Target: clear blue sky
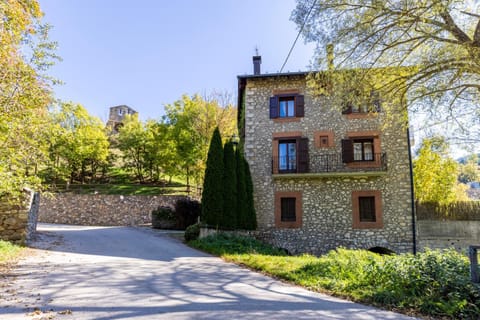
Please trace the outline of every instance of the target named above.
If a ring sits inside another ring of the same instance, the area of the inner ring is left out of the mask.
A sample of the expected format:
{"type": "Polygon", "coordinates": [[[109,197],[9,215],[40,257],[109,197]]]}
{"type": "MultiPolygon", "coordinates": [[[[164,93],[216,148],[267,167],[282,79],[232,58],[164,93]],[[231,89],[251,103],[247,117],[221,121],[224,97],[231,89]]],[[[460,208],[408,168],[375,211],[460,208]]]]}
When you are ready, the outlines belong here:
{"type": "MultiPolygon", "coordinates": [[[[58,54],[64,59],[48,72],[66,83],[55,88],[56,98],[80,103],[86,107],[91,114],[106,120],[109,107],[121,104],[127,104],[139,112],[142,119],[152,118],[157,120],[163,113],[163,106],[180,99],[183,94],[208,93],[215,91],[227,91],[236,95],[238,75],[253,73],[252,59],[256,45],[262,58],[262,72],[278,72],[297,34],[297,27],[289,18],[295,6],[295,0],[59,0],[38,0],[45,14],[44,21],[54,26],[49,38],[59,43],[58,54]]],[[[307,70],[314,52],[314,44],[305,45],[301,37],[283,71],[307,70]]]]}

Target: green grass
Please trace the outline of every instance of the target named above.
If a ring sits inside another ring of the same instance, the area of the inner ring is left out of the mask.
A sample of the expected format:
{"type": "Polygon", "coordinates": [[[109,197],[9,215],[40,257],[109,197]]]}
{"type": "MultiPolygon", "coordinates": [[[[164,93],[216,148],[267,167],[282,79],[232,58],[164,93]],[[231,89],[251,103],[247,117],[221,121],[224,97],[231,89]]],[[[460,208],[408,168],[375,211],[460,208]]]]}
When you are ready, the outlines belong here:
{"type": "MultiPolygon", "coordinates": [[[[61,186],[57,185],[57,188],[52,189],[53,192],[69,192],[77,194],[97,194],[120,195],[187,195],[186,186],[179,184],[174,184],[166,186],[162,185],[146,184],[128,184],[125,183],[121,184],[77,184],[69,185],[67,190],[66,185],[61,186]]],[[[195,190],[192,186],[192,192],[195,190]]]]}
{"type": "Polygon", "coordinates": [[[0,265],[11,261],[15,259],[19,255],[22,250],[23,249],[19,246],[6,241],[0,240],[0,265]]]}
{"type": "Polygon", "coordinates": [[[469,277],[469,263],[466,257],[454,251],[428,251],[415,255],[407,254],[383,256],[364,250],[350,250],[341,248],[319,257],[308,255],[290,256],[280,250],[251,239],[220,235],[190,242],[193,247],[220,256],[225,259],[294,283],[315,291],[324,292],[388,309],[431,316],[455,319],[480,319],[480,286],[472,284],[469,277]]]}

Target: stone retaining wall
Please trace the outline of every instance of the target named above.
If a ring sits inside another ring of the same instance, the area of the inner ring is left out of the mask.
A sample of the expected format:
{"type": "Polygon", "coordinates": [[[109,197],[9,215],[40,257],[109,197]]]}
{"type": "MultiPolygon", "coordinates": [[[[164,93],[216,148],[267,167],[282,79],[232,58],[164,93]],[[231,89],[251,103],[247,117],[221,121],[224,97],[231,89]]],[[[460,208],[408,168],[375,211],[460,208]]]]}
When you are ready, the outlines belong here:
{"type": "Polygon", "coordinates": [[[19,244],[23,244],[30,239],[36,229],[36,222],[38,210],[39,194],[28,189],[25,189],[21,197],[15,199],[11,198],[4,198],[0,199],[0,239],[13,242],[19,244]]]}
{"type": "Polygon", "coordinates": [[[465,252],[467,251],[469,245],[480,245],[480,221],[450,221],[428,220],[417,220],[418,240],[418,249],[423,251],[426,247],[433,249],[440,249],[453,248],[458,251],[465,252]]]}
{"type": "Polygon", "coordinates": [[[159,206],[173,206],[178,199],[185,198],[184,196],[151,196],[95,195],[61,194],[57,194],[53,197],[42,197],[39,213],[39,222],[64,224],[81,225],[122,226],[138,225],[151,223],[151,211],[159,206]]]}

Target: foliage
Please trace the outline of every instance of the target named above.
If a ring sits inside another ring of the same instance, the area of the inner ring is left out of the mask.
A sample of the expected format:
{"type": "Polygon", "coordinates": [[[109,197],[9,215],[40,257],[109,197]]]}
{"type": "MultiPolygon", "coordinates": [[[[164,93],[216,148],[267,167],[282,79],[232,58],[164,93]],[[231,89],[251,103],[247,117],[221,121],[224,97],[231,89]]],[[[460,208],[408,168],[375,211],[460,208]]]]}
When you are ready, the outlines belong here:
{"type": "Polygon", "coordinates": [[[460,172],[458,178],[459,181],[466,184],[467,183],[477,181],[480,179],[480,174],[478,168],[478,156],[474,154],[474,155],[470,156],[465,164],[460,164],[459,169],[460,172]]]}
{"type": "Polygon", "coordinates": [[[194,224],[187,227],[184,234],[185,240],[188,242],[193,241],[198,239],[200,232],[200,224],[196,223],[198,224],[194,224]]]}
{"type": "Polygon", "coordinates": [[[49,166],[44,170],[44,174],[48,180],[53,181],[70,179],[70,183],[77,181],[85,182],[87,176],[94,180],[98,169],[106,163],[109,150],[109,142],[102,122],[99,118],[89,115],[86,109],[79,104],[67,103],[62,103],[59,110],[52,109],[50,113],[52,120],[52,124],[48,138],[49,148],[49,166]]]}
{"type": "Polygon", "coordinates": [[[232,136],[235,130],[236,109],[227,101],[222,101],[222,96],[218,95],[210,98],[203,98],[197,95],[191,97],[184,95],[181,99],[171,104],[165,106],[165,115],[162,122],[171,127],[171,136],[174,141],[175,151],[175,162],[180,169],[178,173],[187,178],[187,184],[190,184],[190,178],[192,178],[198,183],[202,183],[205,170],[210,139],[215,128],[218,127],[223,136],[227,137],[232,136]]]}
{"type": "Polygon", "coordinates": [[[454,160],[446,156],[448,147],[445,143],[441,142],[436,138],[428,138],[423,141],[418,157],[414,161],[414,183],[416,200],[422,202],[436,202],[443,204],[457,200],[458,194],[456,193],[458,165],[454,160]]]}
{"type": "Polygon", "coordinates": [[[365,250],[349,250],[340,248],[318,258],[309,255],[289,256],[281,251],[251,239],[238,238],[230,236],[220,235],[215,237],[209,237],[189,243],[194,247],[221,256],[226,259],[235,262],[308,288],[312,290],[323,291],[362,302],[376,304],[392,309],[454,319],[477,319],[480,315],[480,286],[470,283],[468,258],[452,250],[444,251],[427,251],[416,255],[408,254],[382,256],[365,250]]]}
{"type": "Polygon", "coordinates": [[[257,226],[256,214],[254,204],[253,191],[253,184],[251,174],[247,160],[244,158],[245,179],[246,191],[246,208],[245,219],[246,223],[244,228],[248,230],[255,230],[257,226]]]}
{"type": "Polygon", "coordinates": [[[175,220],[175,212],[171,207],[167,206],[160,206],[156,209],[152,210],[151,214],[157,218],[159,219],[168,220],[175,220]]]}
{"type": "Polygon", "coordinates": [[[454,220],[466,220],[464,221],[473,220],[480,221],[480,201],[456,201],[445,204],[441,204],[437,202],[421,202],[416,204],[416,211],[417,219],[422,220],[454,220]]]}
{"type": "Polygon", "coordinates": [[[159,229],[176,229],[176,216],[174,211],[171,207],[167,206],[159,206],[159,207],[151,212],[152,228],[159,229]]]}
{"type": "Polygon", "coordinates": [[[279,256],[285,256],[285,251],[276,248],[249,237],[244,237],[234,236],[224,233],[219,233],[219,234],[207,237],[192,243],[190,245],[201,250],[220,256],[226,255],[255,254],[279,256]]]}
{"type": "Polygon", "coordinates": [[[202,211],[201,218],[202,222],[212,226],[220,226],[223,214],[223,183],[224,159],[222,142],[218,126],[214,131],[211,140],[210,146],[209,148],[202,195],[202,211]]]}
{"type": "Polygon", "coordinates": [[[56,44],[48,41],[48,26],[42,25],[41,20],[42,14],[38,1],[14,0],[0,1],[0,79],[0,194],[8,193],[13,194],[20,192],[23,187],[28,185],[34,187],[39,186],[40,181],[36,175],[36,169],[45,163],[47,146],[44,142],[48,131],[47,107],[52,99],[50,87],[54,81],[43,73],[58,57],[53,54],[56,44]]]}
{"type": "Polygon", "coordinates": [[[126,115],[123,121],[123,125],[120,127],[117,138],[118,143],[117,147],[121,150],[124,163],[124,169],[133,173],[138,181],[143,182],[145,179],[145,160],[147,139],[145,126],[139,119],[137,114],[132,115],[126,115]]]}
{"type": "Polygon", "coordinates": [[[201,205],[198,201],[187,198],[183,198],[176,201],[175,206],[176,228],[183,230],[196,223],[201,213],[201,205]]]}
{"type": "Polygon", "coordinates": [[[431,119],[446,118],[448,114],[457,120],[466,115],[475,115],[466,119],[476,118],[477,104],[480,91],[480,69],[478,64],[480,52],[480,15],[478,15],[479,3],[474,1],[442,0],[410,1],[406,0],[380,1],[363,0],[357,1],[333,0],[318,1],[310,0],[297,0],[297,5],[292,14],[292,19],[302,30],[306,41],[317,42],[318,48],[316,58],[320,66],[325,66],[327,60],[321,52],[327,44],[335,44],[335,53],[336,69],[357,68],[368,76],[374,68],[385,67],[416,66],[408,73],[400,73],[392,79],[381,84],[383,92],[390,92],[393,96],[400,92],[409,92],[409,100],[414,110],[430,111],[431,119]]]}
{"type": "Polygon", "coordinates": [[[237,226],[237,180],[235,152],[234,150],[233,143],[230,141],[224,145],[224,159],[223,182],[223,203],[224,205],[221,226],[227,229],[235,229],[237,226]]]}
{"type": "Polygon", "coordinates": [[[134,184],[115,181],[114,183],[102,184],[68,184],[51,186],[48,190],[53,192],[81,194],[98,194],[121,195],[188,195],[187,190],[185,185],[179,184],[134,184]]]}
{"type": "Polygon", "coordinates": [[[247,194],[245,172],[246,174],[245,167],[245,163],[243,153],[240,148],[237,148],[235,154],[236,161],[237,167],[236,165],[237,177],[237,214],[236,218],[237,224],[237,228],[242,229],[246,229],[247,223],[246,216],[247,210],[247,194]]]}
{"type": "Polygon", "coordinates": [[[0,240],[0,265],[7,262],[11,261],[17,257],[21,251],[23,249],[19,246],[6,241],[0,240]]]}

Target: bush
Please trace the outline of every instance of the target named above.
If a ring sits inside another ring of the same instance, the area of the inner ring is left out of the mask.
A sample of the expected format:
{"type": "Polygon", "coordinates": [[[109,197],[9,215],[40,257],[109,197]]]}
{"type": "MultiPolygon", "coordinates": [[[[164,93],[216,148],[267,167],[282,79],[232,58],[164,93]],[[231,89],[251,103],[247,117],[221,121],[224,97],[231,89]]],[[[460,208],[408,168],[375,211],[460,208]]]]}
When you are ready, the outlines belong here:
{"type": "Polygon", "coordinates": [[[219,130],[217,126],[212,136],[208,153],[204,180],[202,196],[202,211],[201,218],[202,222],[212,226],[218,227],[220,225],[223,214],[223,183],[224,161],[223,146],[219,130]]]}
{"type": "Polygon", "coordinates": [[[176,229],[184,230],[188,227],[196,223],[201,212],[201,207],[200,202],[186,198],[182,199],[176,201],[175,205],[175,209],[176,229]]]}
{"type": "Polygon", "coordinates": [[[158,229],[174,229],[176,225],[176,218],[174,212],[172,208],[167,206],[159,206],[159,207],[151,212],[152,222],[152,227],[158,229]]]}
{"type": "Polygon", "coordinates": [[[185,239],[187,242],[195,240],[197,240],[199,236],[200,232],[200,224],[196,223],[198,224],[194,224],[187,227],[184,234],[185,239]]]}

